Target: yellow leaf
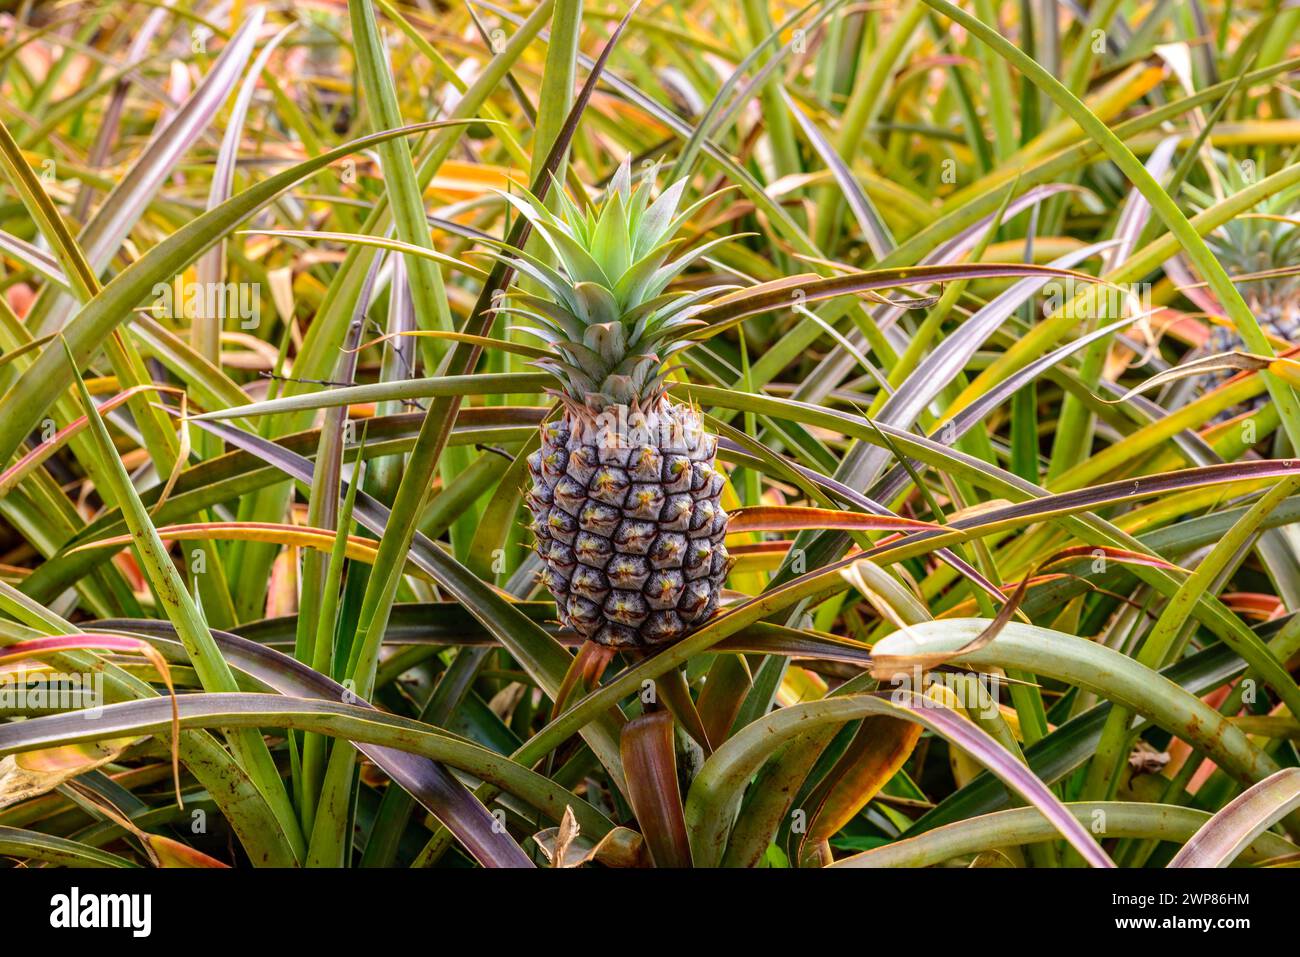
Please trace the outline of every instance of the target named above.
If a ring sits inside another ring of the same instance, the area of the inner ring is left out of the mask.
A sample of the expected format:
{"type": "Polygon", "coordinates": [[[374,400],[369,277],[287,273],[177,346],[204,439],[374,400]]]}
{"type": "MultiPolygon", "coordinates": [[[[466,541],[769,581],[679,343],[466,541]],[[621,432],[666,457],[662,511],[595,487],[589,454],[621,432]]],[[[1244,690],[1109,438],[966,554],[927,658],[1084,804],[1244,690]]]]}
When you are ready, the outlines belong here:
{"type": "Polygon", "coordinates": [[[128,747],[140,738],[130,737],[90,743],[60,746],[8,756],[0,760],[0,809],[49,792],[75,777],[113,761],[128,747]]]}

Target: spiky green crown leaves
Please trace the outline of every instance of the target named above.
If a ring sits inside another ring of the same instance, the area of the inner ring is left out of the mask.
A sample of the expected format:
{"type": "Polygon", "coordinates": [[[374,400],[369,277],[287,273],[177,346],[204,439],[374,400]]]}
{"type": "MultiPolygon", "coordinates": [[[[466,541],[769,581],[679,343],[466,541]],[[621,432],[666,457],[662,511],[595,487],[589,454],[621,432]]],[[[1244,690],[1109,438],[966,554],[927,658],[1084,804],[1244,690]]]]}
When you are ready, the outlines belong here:
{"type": "Polygon", "coordinates": [[[500,310],[527,318],[524,330],[545,342],[553,354],[535,363],[560,378],[565,396],[578,404],[598,411],[610,405],[650,407],[663,395],[669,360],[691,343],[682,337],[699,323],[689,317],[708,299],[731,286],[713,286],[687,293],[667,291],[673,280],[726,236],[669,260],[679,241],[673,238],[680,227],[710,196],[679,212],[678,208],[687,181],[676,181],[651,200],[652,173],[633,186],[629,161],[624,161],[611,181],[602,204],[582,210],[556,185],[558,215],[531,193],[501,195],[529,222],[554,256],[554,266],[517,248],[507,253],[516,269],[540,285],[544,295],[516,290],[511,296],[513,305],[500,310]]]}
{"type": "MultiPolygon", "coordinates": [[[[1300,264],[1300,229],[1296,218],[1300,211],[1300,189],[1292,188],[1275,194],[1261,202],[1248,213],[1235,217],[1206,236],[1206,242],[1229,274],[1235,277],[1283,270],[1300,264]]],[[[1252,280],[1242,285],[1242,293],[1267,314],[1300,311],[1300,275],[1288,274],[1252,280]]],[[[1230,195],[1245,188],[1252,182],[1235,162],[1224,164],[1223,187],[1230,195]]],[[[1188,185],[1186,189],[1197,207],[1207,209],[1214,205],[1215,198],[1188,185]]]]}

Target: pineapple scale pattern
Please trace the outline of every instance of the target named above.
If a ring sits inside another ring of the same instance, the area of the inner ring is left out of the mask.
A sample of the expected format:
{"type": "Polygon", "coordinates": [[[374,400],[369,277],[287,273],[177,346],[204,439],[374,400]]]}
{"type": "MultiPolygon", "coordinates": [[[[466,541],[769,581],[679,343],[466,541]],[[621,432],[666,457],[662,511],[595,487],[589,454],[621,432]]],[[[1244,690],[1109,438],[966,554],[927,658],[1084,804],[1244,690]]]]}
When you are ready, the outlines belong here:
{"type": "MultiPolygon", "coordinates": [[[[1275,305],[1263,306],[1252,301],[1251,305],[1264,333],[1292,344],[1300,341],[1300,311],[1275,305]]],[[[1193,353],[1194,357],[1203,357],[1246,348],[1234,329],[1219,325],[1211,327],[1206,343],[1193,353]]],[[[1226,422],[1244,413],[1259,410],[1271,400],[1266,392],[1242,404],[1223,410],[1211,420],[1211,424],[1226,422]]],[[[1229,369],[1205,374],[1203,388],[1207,390],[1219,387],[1237,374],[1229,369]]]]}
{"type": "Polygon", "coordinates": [[[583,637],[613,648],[657,647],[676,641],[714,613],[731,561],[724,543],[728,518],[719,501],[725,478],[715,467],[716,438],[697,430],[686,444],[667,450],[653,446],[603,447],[588,441],[565,420],[544,425],[540,449],[527,458],[533,484],[528,499],[539,554],[545,565],[543,579],[556,601],[561,623],[583,637]]]}

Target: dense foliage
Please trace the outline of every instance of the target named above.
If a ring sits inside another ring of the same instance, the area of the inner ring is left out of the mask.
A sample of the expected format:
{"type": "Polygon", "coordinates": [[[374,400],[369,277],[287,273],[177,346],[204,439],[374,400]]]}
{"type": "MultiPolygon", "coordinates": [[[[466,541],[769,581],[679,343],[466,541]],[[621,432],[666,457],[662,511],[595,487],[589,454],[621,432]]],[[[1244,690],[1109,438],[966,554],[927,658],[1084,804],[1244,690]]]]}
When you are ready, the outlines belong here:
{"type": "Polygon", "coordinates": [[[0,24],[0,856],[11,863],[92,866],[1276,866],[1300,860],[1300,535],[1300,364],[1290,357],[1300,320],[1300,7],[1275,2],[1101,3],[795,0],[618,1],[21,2],[0,24]],[[633,413],[691,434],[611,449],[583,436],[602,415],[633,413]]]}

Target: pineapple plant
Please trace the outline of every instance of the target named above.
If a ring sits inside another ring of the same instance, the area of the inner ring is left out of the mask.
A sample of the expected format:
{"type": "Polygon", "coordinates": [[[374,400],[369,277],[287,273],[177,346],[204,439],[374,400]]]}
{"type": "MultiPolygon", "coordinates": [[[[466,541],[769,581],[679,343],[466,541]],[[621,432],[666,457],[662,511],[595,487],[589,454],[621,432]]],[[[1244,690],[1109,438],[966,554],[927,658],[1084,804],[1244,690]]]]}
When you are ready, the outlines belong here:
{"type": "MultiPolygon", "coordinates": [[[[1250,217],[1234,219],[1207,238],[1207,242],[1229,274],[1235,276],[1277,271],[1300,264],[1300,231],[1293,222],[1250,217]]],[[[1288,274],[1267,277],[1242,284],[1242,292],[1265,333],[1293,344],[1300,339],[1300,275],[1288,274]]],[[[1215,325],[1206,348],[1213,352],[1222,352],[1243,347],[1239,337],[1231,327],[1215,325]]]]}
{"type": "Polygon", "coordinates": [[[716,438],[705,430],[699,411],[669,398],[665,390],[672,359],[691,343],[687,336],[698,324],[691,312],[726,286],[712,286],[689,292],[667,290],[673,279],[721,239],[672,258],[677,230],[700,204],[678,211],[686,181],[680,179],[651,200],[652,171],[634,186],[630,163],[625,161],[612,179],[603,202],[583,211],[556,186],[558,213],[530,194],[507,197],[554,255],[555,268],[519,249],[509,252],[517,269],[540,289],[540,294],[516,290],[505,312],[524,317],[527,331],[545,343],[549,354],[535,363],[556,375],[561,417],[542,426],[539,449],[527,458],[533,484],[526,495],[544,581],[556,601],[560,622],[581,636],[606,647],[633,649],[661,646],[680,639],[714,613],[731,562],[724,542],[728,519],[719,499],[725,480],[715,463],[716,438]]]}
{"type": "MultiPolygon", "coordinates": [[[[1295,5],[1202,3],[1192,24],[1178,4],[1083,4],[1098,16],[1133,20],[1122,45],[1091,49],[1077,21],[1012,3],[743,3],[571,3],[119,3],[7,3],[0,45],[0,528],[0,879],[36,896],[51,865],[128,868],[170,890],[160,866],[601,868],[658,867],[1143,867],[1232,865],[1232,875],[1300,860],[1293,716],[1300,713],[1300,602],[1294,591],[1300,412],[1271,381],[1275,413],[1240,420],[1246,387],[1185,409],[1210,380],[1259,369],[1226,319],[1251,310],[1281,350],[1300,336],[1300,158],[1294,139],[1295,5]],[[1139,279],[1175,321],[1157,359],[1091,317],[1038,308],[1049,295],[1037,280],[1139,279]],[[754,450],[728,485],[714,458],[730,438],[754,450]],[[535,524],[538,556],[517,564],[518,522],[535,524]],[[1088,250],[1076,271],[1022,263],[1088,250]],[[681,393],[681,362],[718,387],[681,393]],[[1197,40],[1186,70],[1170,49],[1192,26],[1197,40]],[[671,176],[620,159],[662,154],[671,176]],[[205,307],[233,294],[257,316],[205,307]],[[526,174],[534,194],[489,190],[526,174]],[[1166,370],[1185,354],[1220,359],[1166,370]]],[[[293,932],[373,926],[300,880],[305,899],[275,898],[293,932]]],[[[1035,910],[981,879],[1026,941],[1035,910]]],[[[430,910],[422,880],[409,913],[430,910]]]]}
{"type": "MultiPolygon", "coordinates": [[[[1238,284],[1243,296],[1266,335],[1293,345],[1300,340],[1300,275],[1285,272],[1300,261],[1300,231],[1294,214],[1300,207],[1300,192],[1287,190],[1258,205],[1251,213],[1234,218],[1206,236],[1207,244],[1229,274],[1235,277],[1264,275],[1238,284]]],[[[1194,357],[1213,355],[1245,348],[1234,327],[1224,324],[1211,325],[1208,339],[1195,352],[1194,357]]],[[[1228,163],[1227,188],[1232,192],[1248,185],[1236,166],[1228,163]]],[[[1194,205],[1203,209],[1213,205],[1214,198],[1188,186],[1194,205]]],[[[1206,376],[1208,387],[1216,387],[1236,373],[1232,370],[1222,370],[1206,376]]],[[[1222,421],[1244,411],[1244,407],[1224,411],[1215,420],[1222,421]]],[[[1267,394],[1254,399],[1248,406],[1256,409],[1268,401],[1267,394]]]]}

